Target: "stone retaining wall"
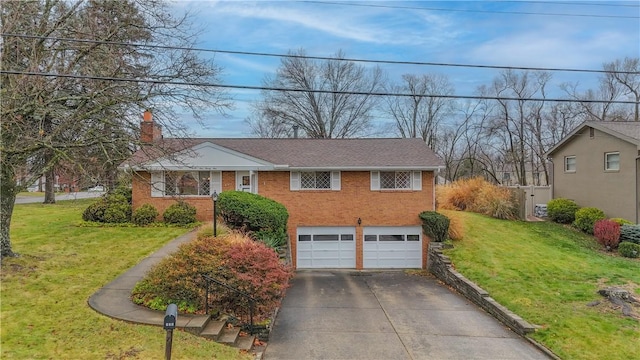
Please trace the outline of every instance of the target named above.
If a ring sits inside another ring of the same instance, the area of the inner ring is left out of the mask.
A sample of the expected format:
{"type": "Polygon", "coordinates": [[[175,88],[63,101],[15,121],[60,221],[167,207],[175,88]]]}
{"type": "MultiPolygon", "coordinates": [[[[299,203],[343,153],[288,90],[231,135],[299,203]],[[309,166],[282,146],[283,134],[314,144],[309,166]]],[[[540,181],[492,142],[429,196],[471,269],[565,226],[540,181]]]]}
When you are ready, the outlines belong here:
{"type": "Polygon", "coordinates": [[[428,270],[438,278],[492,315],[500,321],[509,327],[515,332],[523,336],[527,334],[535,331],[535,327],[524,320],[520,317],[504,307],[491,297],[488,292],[478,286],[453,269],[449,257],[442,254],[442,243],[431,242],[429,245],[428,256],[428,270]]]}

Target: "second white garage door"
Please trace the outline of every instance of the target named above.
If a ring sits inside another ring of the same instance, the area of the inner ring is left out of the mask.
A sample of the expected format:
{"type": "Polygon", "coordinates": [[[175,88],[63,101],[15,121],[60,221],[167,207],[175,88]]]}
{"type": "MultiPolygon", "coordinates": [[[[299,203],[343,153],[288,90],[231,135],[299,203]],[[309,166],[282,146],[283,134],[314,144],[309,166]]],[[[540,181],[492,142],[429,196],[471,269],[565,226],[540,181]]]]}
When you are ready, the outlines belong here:
{"type": "Polygon", "coordinates": [[[363,268],[422,268],[422,230],[420,226],[413,227],[367,227],[363,228],[364,241],[363,268]]]}
{"type": "Polygon", "coordinates": [[[355,227],[297,227],[297,268],[355,268],[355,227]]]}

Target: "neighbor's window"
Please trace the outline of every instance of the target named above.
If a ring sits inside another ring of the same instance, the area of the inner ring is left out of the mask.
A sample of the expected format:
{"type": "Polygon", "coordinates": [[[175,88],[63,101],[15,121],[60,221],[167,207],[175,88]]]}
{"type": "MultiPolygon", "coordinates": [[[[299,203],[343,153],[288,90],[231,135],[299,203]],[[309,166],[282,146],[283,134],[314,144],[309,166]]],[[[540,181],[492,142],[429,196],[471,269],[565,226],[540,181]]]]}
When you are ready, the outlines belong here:
{"type": "Polygon", "coordinates": [[[393,171],[391,172],[380,172],[380,189],[411,189],[411,171],[393,171]]]}
{"type": "Polygon", "coordinates": [[[164,173],[165,179],[165,195],[210,195],[210,172],[206,171],[167,171],[164,173]]]}
{"type": "Polygon", "coordinates": [[[331,173],[327,171],[317,171],[313,172],[300,172],[300,185],[301,189],[331,189],[331,173]]]}
{"type": "Polygon", "coordinates": [[[605,153],[605,170],[608,171],[618,171],[620,168],[620,156],[619,152],[612,152],[608,153],[605,153]]]}
{"type": "Polygon", "coordinates": [[[576,157],[574,156],[566,156],[564,160],[565,166],[565,172],[575,172],[576,170],[576,157]]]}

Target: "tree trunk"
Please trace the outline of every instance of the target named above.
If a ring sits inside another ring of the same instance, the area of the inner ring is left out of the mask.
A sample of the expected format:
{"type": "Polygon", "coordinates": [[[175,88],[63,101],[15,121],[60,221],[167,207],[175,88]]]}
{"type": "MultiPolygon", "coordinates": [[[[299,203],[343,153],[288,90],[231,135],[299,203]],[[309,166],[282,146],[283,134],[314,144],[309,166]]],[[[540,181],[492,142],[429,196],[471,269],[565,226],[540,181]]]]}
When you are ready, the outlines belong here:
{"type": "Polygon", "coordinates": [[[7,257],[18,256],[12,250],[10,238],[10,229],[11,219],[17,191],[17,184],[11,166],[0,166],[0,182],[3,186],[0,186],[0,258],[7,257]]]}
{"type": "Polygon", "coordinates": [[[45,193],[44,204],[55,204],[55,184],[56,180],[55,177],[55,169],[52,163],[52,156],[50,150],[46,150],[44,157],[44,162],[46,167],[45,176],[45,193]]]}

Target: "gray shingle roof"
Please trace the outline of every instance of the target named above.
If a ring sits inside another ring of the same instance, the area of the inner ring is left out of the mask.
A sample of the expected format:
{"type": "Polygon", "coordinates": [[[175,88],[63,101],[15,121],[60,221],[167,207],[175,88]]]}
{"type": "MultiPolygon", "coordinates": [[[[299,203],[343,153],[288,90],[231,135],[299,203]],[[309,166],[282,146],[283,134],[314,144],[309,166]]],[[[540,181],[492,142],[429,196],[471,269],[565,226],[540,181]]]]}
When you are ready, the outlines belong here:
{"type": "MultiPolygon", "coordinates": [[[[157,144],[166,149],[171,149],[169,152],[183,150],[207,142],[277,165],[287,165],[293,168],[381,168],[388,167],[401,168],[434,168],[443,166],[443,162],[421,139],[415,138],[320,139],[289,139],[237,138],[192,138],[188,139],[165,139],[157,144]]],[[[159,158],[168,152],[155,151],[143,151],[139,150],[132,157],[128,164],[139,164],[159,158]]]]}
{"type": "Polygon", "coordinates": [[[587,121],[582,123],[573,130],[566,136],[551,148],[546,154],[550,156],[568,142],[572,140],[577,133],[587,127],[591,127],[599,130],[640,147],[640,122],[628,121],[587,121]]]}

